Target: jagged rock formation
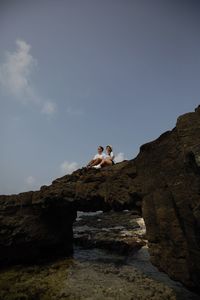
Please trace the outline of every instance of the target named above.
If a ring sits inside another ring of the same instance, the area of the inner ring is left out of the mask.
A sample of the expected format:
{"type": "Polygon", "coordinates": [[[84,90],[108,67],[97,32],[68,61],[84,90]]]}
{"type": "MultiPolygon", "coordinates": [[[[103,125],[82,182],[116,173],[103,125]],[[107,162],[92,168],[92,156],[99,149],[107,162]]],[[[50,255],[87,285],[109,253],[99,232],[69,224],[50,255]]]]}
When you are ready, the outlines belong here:
{"type": "Polygon", "coordinates": [[[195,112],[186,114],[178,118],[176,126],[171,132],[167,132],[155,141],[142,146],[139,156],[136,159],[136,165],[137,171],[143,182],[142,186],[143,196],[143,216],[145,220],[151,258],[152,262],[167,273],[173,278],[179,280],[189,286],[196,286],[200,287],[200,107],[195,112]]]}
{"type": "Polygon", "coordinates": [[[34,261],[39,258],[45,258],[51,255],[66,254],[70,255],[73,251],[73,236],[72,225],[76,217],[76,211],[72,208],[70,203],[65,201],[54,201],[53,198],[48,201],[41,196],[41,192],[32,192],[22,193],[18,195],[4,196],[0,196],[0,264],[3,265],[14,262],[14,263],[34,261]]]}
{"type": "Polygon", "coordinates": [[[179,280],[189,287],[200,288],[200,165],[200,108],[196,108],[195,112],[186,114],[178,118],[176,126],[173,130],[165,133],[156,140],[141,147],[139,155],[134,159],[100,170],[90,170],[82,169],[56,180],[49,186],[42,186],[40,191],[8,196],[0,196],[0,254],[0,262],[19,261],[61,251],[68,255],[72,250],[72,224],[76,217],[76,210],[88,211],[131,208],[136,210],[143,215],[146,224],[149,247],[152,262],[161,269],[166,272],[173,278],[179,280]]]}

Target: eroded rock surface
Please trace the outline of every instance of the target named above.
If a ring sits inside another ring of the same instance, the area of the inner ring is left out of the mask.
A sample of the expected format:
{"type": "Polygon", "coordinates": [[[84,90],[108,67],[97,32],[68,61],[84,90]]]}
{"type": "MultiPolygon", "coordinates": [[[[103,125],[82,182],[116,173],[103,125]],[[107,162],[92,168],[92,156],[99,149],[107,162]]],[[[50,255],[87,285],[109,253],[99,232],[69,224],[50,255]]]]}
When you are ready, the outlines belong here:
{"type": "Polygon", "coordinates": [[[143,215],[147,230],[147,238],[149,242],[150,253],[152,262],[167,273],[172,277],[190,286],[196,286],[200,287],[200,190],[200,169],[198,164],[200,147],[200,109],[198,108],[196,112],[186,114],[178,118],[176,126],[171,132],[167,132],[154,142],[142,146],[139,156],[136,159],[137,170],[142,182],[143,202],[143,215]]]}
{"type": "Polygon", "coordinates": [[[112,211],[108,212],[101,212],[86,214],[78,212],[78,217],[73,227],[74,235],[74,244],[80,246],[85,249],[99,248],[109,250],[116,253],[120,254],[128,255],[138,250],[147,244],[147,240],[145,238],[146,230],[144,220],[140,217],[133,211],[127,211],[117,212],[112,211]]]}
{"type": "Polygon", "coordinates": [[[56,256],[61,254],[68,255],[72,254],[73,250],[73,236],[72,225],[76,217],[76,212],[69,202],[53,199],[46,201],[46,199],[42,197],[40,192],[28,192],[10,196],[0,196],[0,264],[2,265],[14,263],[34,261],[39,258],[46,258],[49,256],[56,256]]]}
{"type": "Polygon", "coordinates": [[[12,267],[12,269],[1,272],[0,283],[0,299],[6,300],[21,299],[28,299],[26,300],[39,299],[44,300],[48,299],[71,300],[77,299],[82,300],[89,299],[98,300],[102,299],[109,300],[113,299],[128,300],[134,299],[139,300],[153,299],[158,300],[166,299],[171,300],[179,300],[181,299],[176,291],[164,284],[146,276],[131,266],[123,266],[119,268],[113,264],[100,264],[97,262],[86,262],[72,261],[67,259],[40,266],[35,265],[26,267],[20,266],[12,267]]]}

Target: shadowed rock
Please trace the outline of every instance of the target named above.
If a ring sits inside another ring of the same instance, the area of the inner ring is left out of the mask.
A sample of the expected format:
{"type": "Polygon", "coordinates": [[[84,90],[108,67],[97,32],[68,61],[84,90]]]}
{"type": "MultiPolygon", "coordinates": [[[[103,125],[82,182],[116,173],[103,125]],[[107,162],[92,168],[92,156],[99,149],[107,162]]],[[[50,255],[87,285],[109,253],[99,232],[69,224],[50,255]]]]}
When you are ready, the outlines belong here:
{"type": "Polygon", "coordinates": [[[69,203],[60,199],[58,202],[54,197],[48,201],[44,198],[42,198],[41,192],[28,192],[17,195],[5,196],[0,196],[0,264],[8,264],[12,262],[17,263],[21,262],[34,261],[39,258],[46,258],[51,255],[66,254],[70,255],[73,251],[72,242],[73,244],[73,239],[72,224],[76,217],[76,211],[71,208],[70,201],[69,203]]]}
{"type": "Polygon", "coordinates": [[[186,114],[178,118],[176,126],[171,132],[167,132],[154,142],[142,146],[140,153],[136,159],[137,171],[142,182],[143,200],[143,215],[147,230],[147,238],[149,242],[149,248],[152,262],[161,269],[168,273],[171,277],[180,281],[189,286],[196,286],[200,287],[200,196],[200,169],[199,165],[200,149],[200,109],[198,108],[195,112],[186,114]]]}
{"type": "Polygon", "coordinates": [[[156,140],[141,146],[139,155],[135,159],[127,161],[99,170],[88,170],[84,168],[56,180],[49,186],[43,186],[39,191],[0,197],[1,222],[0,237],[0,259],[1,263],[9,261],[19,261],[37,257],[46,254],[61,252],[67,254],[72,253],[72,224],[76,217],[76,210],[88,211],[103,210],[121,210],[127,208],[136,210],[143,215],[147,230],[147,236],[151,258],[153,263],[172,277],[182,282],[189,287],[200,288],[200,182],[200,108],[196,108],[195,112],[186,114],[178,118],[176,126],[173,130],[165,133],[156,140]]]}

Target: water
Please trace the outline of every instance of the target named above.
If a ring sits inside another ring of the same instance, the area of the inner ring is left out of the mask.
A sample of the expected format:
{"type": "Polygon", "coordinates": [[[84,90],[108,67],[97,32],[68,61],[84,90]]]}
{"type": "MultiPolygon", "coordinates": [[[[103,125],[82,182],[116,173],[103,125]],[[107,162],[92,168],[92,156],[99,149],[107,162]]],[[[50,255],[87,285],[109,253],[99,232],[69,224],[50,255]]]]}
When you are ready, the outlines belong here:
{"type": "Polygon", "coordinates": [[[74,245],[74,258],[62,257],[41,264],[12,266],[0,271],[0,300],[34,300],[32,299],[44,300],[115,300],[196,300],[200,298],[186,289],[178,282],[172,280],[165,274],[161,272],[155,267],[150,262],[147,244],[145,242],[145,225],[143,219],[131,212],[126,211],[118,213],[113,212],[107,213],[98,212],[94,213],[78,213],[78,219],[74,227],[74,231],[86,239],[90,238],[94,240],[89,250],[83,242],[84,248],[74,245]],[[109,251],[104,248],[113,243],[116,239],[121,240],[122,245],[133,239],[139,240],[141,247],[143,242],[146,244],[138,250],[134,249],[127,252],[119,252],[118,244],[114,251],[109,251]],[[97,239],[102,249],[94,247],[97,239]],[[104,242],[106,237],[107,243],[104,242]]]}
{"type": "MultiPolygon", "coordinates": [[[[148,250],[148,246],[147,244],[138,251],[134,251],[130,253],[124,255],[102,249],[95,248],[91,249],[85,249],[82,247],[75,247],[74,252],[74,259],[81,262],[86,262],[97,263],[102,266],[102,265],[107,266],[106,265],[110,264],[116,267],[121,267],[125,266],[132,267],[142,273],[156,281],[163,283],[167,286],[173,289],[176,293],[177,299],[185,300],[189,299],[194,300],[200,299],[200,297],[187,289],[179,282],[174,280],[170,279],[168,275],[164,273],[159,271],[150,261],[150,256],[148,250]]],[[[91,231],[95,231],[95,227],[91,226],[89,219],[96,217],[96,221],[103,224],[102,219],[98,219],[99,216],[103,217],[103,212],[99,211],[94,213],[86,213],[78,212],[78,221],[83,219],[86,221],[88,220],[87,231],[90,227],[91,230],[91,231]]],[[[125,226],[113,226],[112,221],[110,227],[104,228],[103,226],[101,229],[102,231],[106,229],[108,231],[115,229],[119,229],[118,230],[121,235],[133,236],[133,232],[125,226]]],[[[135,215],[134,219],[140,227],[135,229],[135,235],[144,236],[146,230],[143,218],[136,216],[135,215]]],[[[123,213],[126,219],[128,211],[115,213],[121,216],[123,213]]],[[[85,225],[83,227],[77,228],[81,232],[85,225]]],[[[95,222],[92,223],[94,226],[95,222]]]]}

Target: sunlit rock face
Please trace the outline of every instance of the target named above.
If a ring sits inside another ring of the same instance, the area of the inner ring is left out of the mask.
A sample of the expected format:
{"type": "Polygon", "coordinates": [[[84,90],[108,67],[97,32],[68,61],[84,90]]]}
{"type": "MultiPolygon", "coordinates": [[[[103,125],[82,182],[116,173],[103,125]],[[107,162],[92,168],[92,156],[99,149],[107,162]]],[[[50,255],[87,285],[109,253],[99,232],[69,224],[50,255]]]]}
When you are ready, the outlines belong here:
{"type": "Polygon", "coordinates": [[[39,191],[7,196],[0,196],[0,254],[0,263],[23,261],[45,256],[60,254],[71,255],[73,248],[73,242],[72,225],[76,218],[76,211],[117,210],[132,209],[144,217],[147,231],[147,236],[151,258],[153,263],[172,277],[182,282],[189,287],[200,288],[200,181],[200,107],[193,112],[186,114],[178,118],[176,126],[173,130],[165,133],[156,140],[142,146],[138,155],[135,159],[98,170],[82,168],[69,175],[57,179],[49,186],[43,186],[39,191]]]}

